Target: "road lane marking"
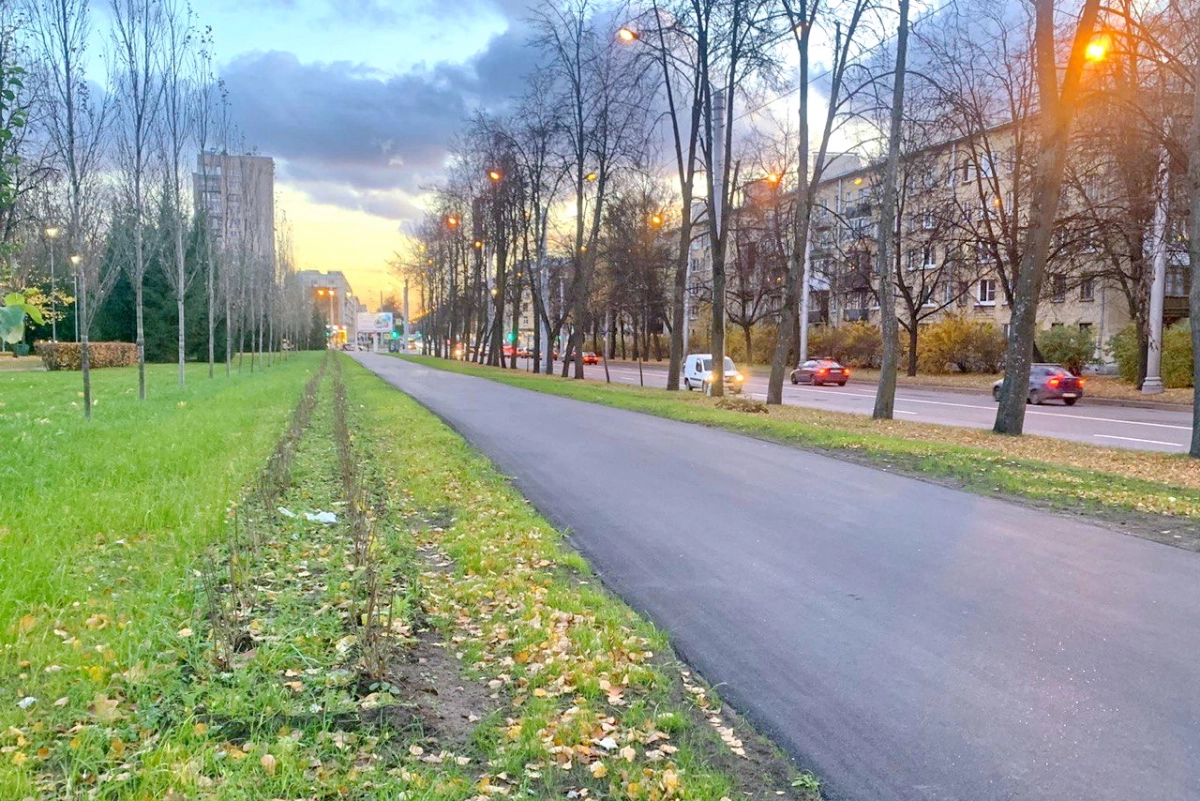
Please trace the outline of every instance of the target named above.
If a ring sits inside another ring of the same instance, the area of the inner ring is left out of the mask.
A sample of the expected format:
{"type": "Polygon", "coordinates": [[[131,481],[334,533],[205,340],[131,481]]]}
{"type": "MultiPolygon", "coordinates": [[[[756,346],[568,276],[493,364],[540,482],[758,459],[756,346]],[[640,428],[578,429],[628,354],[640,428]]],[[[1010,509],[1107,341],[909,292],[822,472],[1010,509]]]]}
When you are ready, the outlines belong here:
{"type": "MultiPolygon", "coordinates": [[[[1122,425],[1136,425],[1177,430],[1190,431],[1192,427],[1186,426],[1110,418],[1104,418],[1060,412],[1027,410],[1026,414],[1069,420],[1079,420],[1108,423],[1122,425]]],[[[963,404],[940,401],[918,399],[896,396],[896,402],[917,403],[973,409],[990,410],[995,406],[981,406],[970,404],[963,404]]],[[[844,395],[867,398],[874,398],[869,394],[844,392],[829,392],[830,396],[844,395]]],[[[816,388],[803,387],[791,387],[797,390],[824,391],[816,388]]]]}
{"type": "Polygon", "coordinates": [[[1142,443],[1178,447],[1187,447],[1183,444],[1145,439],[1125,437],[1114,435],[1094,434],[1093,436],[1100,438],[1142,443]]]}
{"type": "Polygon", "coordinates": [[[1042,412],[1029,411],[1027,414],[1031,414],[1055,417],[1062,419],[1068,419],[1083,420],[1128,425],[1137,425],[1187,431],[1191,431],[1191,427],[1168,424],[1094,417],[1062,413],[1042,412]]]}
{"type": "MultiPolygon", "coordinates": [[[[1110,418],[1105,418],[1062,412],[1036,411],[1031,409],[1026,411],[1027,415],[1050,417],[1062,420],[1076,420],[1107,423],[1118,425],[1131,425],[1185,431],[1190,431],[1191,427],[1187,426],[1110,418]]],[[[829,398],[848,397],[874,399],[874,394],[851,392],[840,388],[836,391],[823,388],[792,385],[784,388],[790,390],[817,393],[829,398]]],[[[896,403],[907,403],[922,404],[981,410],[993,410],[995,405],[983,406],[896,396],[896,403]]],[[[1135,438],[1124,438],[1130,441],[1153,442],[1157,444],[1175,445],[1175,443],[1166,443],[1148,440],[1139,440],[1135,438]]],[[[916,414],[915,412],[898,412],[916,414]]]]}

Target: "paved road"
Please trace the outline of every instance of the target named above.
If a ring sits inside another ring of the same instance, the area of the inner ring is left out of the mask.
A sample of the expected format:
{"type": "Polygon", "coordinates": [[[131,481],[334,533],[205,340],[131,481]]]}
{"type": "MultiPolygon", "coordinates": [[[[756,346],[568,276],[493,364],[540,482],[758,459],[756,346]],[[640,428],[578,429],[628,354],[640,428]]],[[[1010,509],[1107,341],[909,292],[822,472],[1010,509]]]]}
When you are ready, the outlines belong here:
{"type": "Polygon", "coordinates": [[[368,353],[355,357],[434,411],[494,460],[545,515],[564,528],[611,588],[667,630],[685,658],[776,741],[828,782],[828,798],[864,801],[1106,801],[1200,799],[1200,556],[1052,515],[721,431],[523,390],[368,353]]]}
{"type": "MultiPolygon", "coordinates": [[[[1188,449],[1191,427],[1190,409],[1149,409],[1091,404],[1086,398],[1073,408],[1053,403],[1027,408],[1026,433],[1105,446],[1184,453],[1188,449]]],[[[897,392],[896,414],[899,419],[989,429],[994,425],[996,406],[986,395],[952,390],[899,388],[897,392]]],[[[784,385],[784,403],[868,415],[873,410],[875,385],[856,383],[853,378],[846,387],[829,386],[821,387],[784,385]]],[[[615,383],[639,384],[638,367],[626,364],[610,364],[610,376],[615,383]]],[[[665,387],[667,374],[666,366],[645,364],[642,378],[646,386],[665,387]]],[[[767,381],[765,376],[751,376],[745,389],[748,396],[765,400],[767,381]]],[[[586,366],[584,375],[589,379],[604,381],[603,366],[586,366]]]]}

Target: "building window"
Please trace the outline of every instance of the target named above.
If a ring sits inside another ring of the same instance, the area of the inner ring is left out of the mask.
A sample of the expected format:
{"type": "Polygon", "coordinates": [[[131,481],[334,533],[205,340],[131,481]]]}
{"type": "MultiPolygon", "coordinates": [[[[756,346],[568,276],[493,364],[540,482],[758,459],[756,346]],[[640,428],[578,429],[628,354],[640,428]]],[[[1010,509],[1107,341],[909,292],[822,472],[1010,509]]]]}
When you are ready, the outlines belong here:
{"type": "Polygon", "coordinates": [[[1066,295],[1066,280],[1065,276],[1060,275],[1056,275],[1051,278],[1052,292],[1052,302],[1057,303],[1061,303],[1065,301],[1066,295]]]}
{"type": "Polygon", "coordinates": [[[1093,325],[1091,322],[1079,322],[1079,328],[1081,332],[1089,334],[1091,333],[1093,325]]]}
{"type": "Polygon", "coordinates": [[[1002,326],[1002,334],[1004,339],[1008,340],[1010,335],[1011,329],[1011,323],[1004,323],[1002,326]]]}
{"type": "Polygon", "coordinates": [[[1188,275],[1188,267],[1179,265],[1169,265],[1165,277],[1165,295],[1169,297],[1187,297],[1189,286],[1188,275]]]}
{"type": "Polygon", "coordinates": [[[955,300],[955,283],[951,281],[947,281],[942,284],[943,295],[942,300],[942,305],[949,305],[955,300]]]}
{"type": "Polygon", "coordinates": [[[969,288],[965,282],[960,281],[957,285],[957,304],[960,306],[964,306],[967,304],[969,295],[969,288]]]}
{"type": "Polygon", "coordinates": [[[978,305],[989,306],[994,306],[996,298],[996,283],[995,279],[981,279],[978,284],[978,305]]]}
{"type": "Polygon", "coordinates": [[[1094,278],[1089,276],[1082,279],[1080,286],[1080,300],[1083,302],[1090,302],[1094,301],[1095,295],[1095,282],[1094,278]]]}
{"type": "Polygon", "coordinates": [[[924,270],[933,269],[937,267],[936,258],[936,252],[935,247],[931,242],[924,245],[922,254],[923,256],[922,265],[924,270]]]}
{"type": "Polygon", "coordinates": [[[928,211],[923,214],[922,221],[922,228],[925,230],[933,230],[936,226],[936,216],[932,211],[928,211]]]}

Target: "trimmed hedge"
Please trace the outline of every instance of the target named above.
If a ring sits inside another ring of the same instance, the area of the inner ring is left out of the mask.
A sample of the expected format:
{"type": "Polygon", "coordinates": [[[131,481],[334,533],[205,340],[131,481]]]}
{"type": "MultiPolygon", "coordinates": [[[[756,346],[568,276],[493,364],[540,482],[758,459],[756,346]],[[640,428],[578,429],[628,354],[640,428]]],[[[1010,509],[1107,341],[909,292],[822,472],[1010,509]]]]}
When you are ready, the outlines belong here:
{"type": "MultiPolygon", "coordinates": [[[[90,368],[97,368],[132,366],[137,364],[137,348],[134,343],[118,342],[90,342],[88,346],[90,368]]],[[[35,346],[37,355],[41,357],[48,370],[81,370],[81,344],[72,342],[68,343],[37,342],[35,346]]]]}

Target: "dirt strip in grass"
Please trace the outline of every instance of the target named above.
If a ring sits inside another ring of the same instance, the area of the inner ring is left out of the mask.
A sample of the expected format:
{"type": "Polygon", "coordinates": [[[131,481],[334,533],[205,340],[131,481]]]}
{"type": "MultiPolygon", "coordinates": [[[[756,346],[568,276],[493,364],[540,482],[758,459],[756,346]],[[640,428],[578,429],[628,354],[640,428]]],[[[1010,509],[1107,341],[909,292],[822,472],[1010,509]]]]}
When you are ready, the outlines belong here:
{"type": "Polygon", "coordinates": [[[558,378],[435,358],[405,356],[425,366],[494,380],[513,386],[724,429],[958,487],[975,493],[1012,499],[1060,512],[1081,515],[1122,531],[1191,550],[1200,550],[1200,464],[1186,456],[1099,447],[1037,436],[1003,437],[987,431],[897,420],[876,422],[865,416],[789,406],[772,406],[739,400],[706,398],[698,394],[558,378]]]}

